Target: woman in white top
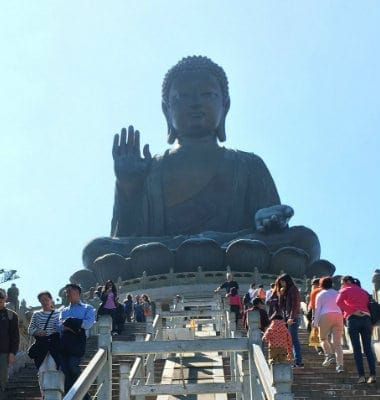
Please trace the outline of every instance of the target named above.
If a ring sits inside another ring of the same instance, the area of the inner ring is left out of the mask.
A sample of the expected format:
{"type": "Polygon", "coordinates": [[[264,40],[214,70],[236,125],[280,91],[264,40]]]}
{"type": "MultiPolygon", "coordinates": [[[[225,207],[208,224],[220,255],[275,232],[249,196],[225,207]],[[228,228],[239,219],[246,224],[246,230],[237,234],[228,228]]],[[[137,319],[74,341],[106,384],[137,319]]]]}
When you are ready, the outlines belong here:
{"type": "Polygon", "coordinates": [[[342,336],[343,332],[343,316],[341,310],[336,303],[338,292],[332,288],[332,277],[325,277],[320,279],[320,285],[323,289],[317,294],[313,326],[315,327],[319,327],[319,336],[321,341],[321,345],[325,354],[325,359],[322,364],[322,366],[327,367],[334,361],[333,351],[335,353],[336,361],[336,370],[339,374],[344,371],[343,366],[342,336]],[[333,343],[331,344],[328,338],[328,334],[332,334],[333,343]]]}
{"type": "Polygon", "coordinates": [[[34,312],[29,325],[28,330],[29,335],[33,336],[38,344],[38,355],[33,359],[35,364],[38,369],[38,379],[42,396],[44,396],[43,389],[43,375],[46,371],[53,370],[57,370],[59,366],[59,353],[60,335],[58,332],[58,320],[59,312],[55,310],[51,293],[47,291],[44,291],[39,293],[37,297],[42,306],[41,310],[34,312]]]}

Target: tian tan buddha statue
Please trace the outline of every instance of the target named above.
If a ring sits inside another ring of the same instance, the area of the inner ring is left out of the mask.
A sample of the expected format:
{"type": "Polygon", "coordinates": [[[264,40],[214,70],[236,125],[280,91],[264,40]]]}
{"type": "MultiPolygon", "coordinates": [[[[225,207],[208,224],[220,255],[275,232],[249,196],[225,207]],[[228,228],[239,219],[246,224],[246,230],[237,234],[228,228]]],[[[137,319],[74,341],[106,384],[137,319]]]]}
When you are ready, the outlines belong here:
{"type": "Polygon", "coordinates": [[[185,57],[167,72],[162,87],[162,108],[168,126],[168,143],[174,145],[161,155],[152,157],[148,145],[144,145],[141,156],[139,131],[132,126],[115,135],[112,150],[116,178],[115,195],[111,232],[111,237],[96,238],[86,246],[83,253],[84,265],[99,274],[99,262],[104,268],[106,254],[113,254],[107,268],[115,268],[116,258],[122,263],[118,273],[124,279],[142,275],[143,271],[148,275],[168,273],[170,268],[174,271],[196,271],[199,266],[206,270],[224,270],[228,265],[236,271],[253,271],[256,267],[260,272],[279,273],[282,269],[300,277],[306,274],[313,277],[315,264],[319,263],[320,247],[318,239],[314,232],[303,226],[288,227],[288,223],[293,214],[292,208],[281,204],[273,179],[262,159],[255,154],[226,148],[218,144],[226,140],[225,121],[230,105],[228,82],[224,70],[210,59],[200,56],[185,57]]]}

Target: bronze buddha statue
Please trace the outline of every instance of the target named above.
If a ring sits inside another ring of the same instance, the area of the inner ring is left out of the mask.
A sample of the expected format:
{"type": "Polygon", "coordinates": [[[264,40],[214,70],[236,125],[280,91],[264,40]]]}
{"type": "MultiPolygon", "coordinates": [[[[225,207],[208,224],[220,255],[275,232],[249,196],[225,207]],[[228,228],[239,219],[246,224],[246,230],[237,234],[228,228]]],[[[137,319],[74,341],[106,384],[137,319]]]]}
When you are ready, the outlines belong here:
{"type": "MultiPolygon", "coordinates": [[[[223,69],[208,58],[200,56],[185,57],[167,72],[162,87],[162,109],[168,125],[168,142],[173,146],[161,155],[151,157],[148,144],[144,146],[141,156],[140,133],[131,126],[115,136],[112,151],[116,178],[115,197],[110,237],[95,239],[86,246],[83,255],[84,265],[90,269],[96,258],[113,252],[127,258],[136,246],[158,242],[174,252],[186,240],[212,240],[224,250],[236,240],[242,239],[247,243],[259,241],[266,246],[271,255],[282,248],[293,248],[303,253],[308,265],[319,259],[321,249],[315,232],[303,226],[289,227],[288,222],[293,214],[292,208],[281,204],[277,189],[269,171],[261,158],[255,154],[226,148],[218,144],[226,140],[225,121],[230,105],[230,101],[227,77],[223,69]]],[[[156,274],[169,271],[157,270],[156,274]]],[[[259,270],[265,267],[257,265],[259,270]]]]}

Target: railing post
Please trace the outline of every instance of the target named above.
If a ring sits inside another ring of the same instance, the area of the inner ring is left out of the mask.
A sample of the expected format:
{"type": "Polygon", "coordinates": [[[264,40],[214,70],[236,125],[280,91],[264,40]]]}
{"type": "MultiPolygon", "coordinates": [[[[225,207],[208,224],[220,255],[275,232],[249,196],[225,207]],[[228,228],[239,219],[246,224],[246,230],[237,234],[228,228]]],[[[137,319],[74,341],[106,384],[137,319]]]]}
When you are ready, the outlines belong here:
{"type": "MultiPolygon", "coordinates": [[[[144,368],[145,362],[145,358],[142,354],[138,369],[135,376],[137,379],[138,384],[139,386],[143,386],[145,383],[145,373],[144,368]]],[[[135,398],[137,400],[145,400],[145,396],[141,395],[136,395],[135,398]]]]}
{"type": "Polygon", "coordinates": [[[164,326],[163,328],[162,324],[163,326],[162,315],[160,312],[159,317],[155,328],[154,339],[157,340],[161,340],[163,337],[163,332],[164,326]]]}
{"type": "Polygon", "coordinates": [[[99,400],[110,400],[112,397],[112,354],[111,345],[112,341],[111,339],[112,319],[110,315],[105,315],[100,317],[98,323],[97,321],[99,335],[98,338],[98,346],[107,350],[107,361],[105,365],[100,373],[97,378],[97,386],[101,385],[101,389],[99,390],[98,397],[99,400]]]}
{"type": "MultiPolygon", "coordinates": [[[[213,328],[217,333],[218,331],[220,336],[221,326],[221,319],[220,315],[218,316],[213,318],[213,328]]],[[[218,296],[216,301],[212,303],[212,308],[210,308],[214,311],[216,311],[220,310],[220,304],[218,300],[219,298],[218,296]]]]}
{"type": "Polygon", "coordinates": [[[61,400],[63,396],[64,392],[64,374],[60,371],[48,371],[43,374],[44,400],[61,400]]]}
{"type": "MultiPolygon", "coordinates": [[[[230,362],[230,372],[231,376],[235,382],[238,378],[239,374],[237,370],[237,357],[236,352],[232,351],[229,352],[230,362]]],[[[232,330],[230,338],[235,338],[235,332],[233,331],[232,330]]]]}
{"type": "Polygon", "coordinates": [[[230,317],[230,313],[227,309],[225,312],[226,320],[226,332],[225,337],[230,338],[231,336],[231,326],[230,317]]]}
{"type": "Polygon", "coordinates": [[[153,334],[154,331],[153,326],[153,317],[151,316],[146,316],[146,324],[145,329],[146,327],[145,333],[148,334],[153,334]]]}
{"type": "Polygon", "coordinates": [[[119,400],[130,400],[131,396],[131,384],[129,375],[130,373],[130,365],[126,363],[121,363],[119,369],[120,367],[120,374],[119,395],[119,400]]]}
{"type": "Polygon", "coordinates": [[[148,354],[146,357],[145,363],[146,373],[146,381],[149,385],[150,384],[154,383],[154,354],[148,354]]]}
{"type": "Polygon", "coordinates": [[[242,374],[243,392],[243,400],[250,400],[251,395],[250,394],[250,384],[249,365],[249,360],[247,359],[242,359],[242,374]]]}
{"type": "Polygon", "coordinates": [[[288,400],[293,399],[293,395],[291,389],[293,378],[293,372],[290,363],[275,363],[271,365],[271,370],[273,378],[273,385],[276,391],[274,397],[275,400],[288,400]]]}
{"type": "Polygon", "coordinates": [[[260,315],[258,310],[252,310],[247,313],[248,329],[248,335],[250,344],[256,344],[260,346],[262,346],[262,335],[260,330],[258,327],[260,320],[260,315]]]}
{"type": "Polygon", "coordinates": [[[261,332],[258,327],[260,319],[260,315],[258,310],[252,310],[247,313],[248,328],[249,348],[249,367],[250,381],[251,391],[250,389],[251,400],[261,399],[262,395],[260,386],[258,383],[258,379],[259,379],[256,366],[254,361],[253,350],[253,344],[258,344],[261,348],[262,342],[262,337],[261,332]]]}
{"type": "MultiPolygon", "coordinates": [[[[173,299],[171,307],[172,311],[176,312],[177,311],[184,311],[184,305],[183,298],[179,299],[177,296],[173,299]]],[[[180,328],[184,327],[184,322],[185,322],[183,317],[171,317],[169,320],[170,328],[176,328],[180,327],[180,328]]]]}

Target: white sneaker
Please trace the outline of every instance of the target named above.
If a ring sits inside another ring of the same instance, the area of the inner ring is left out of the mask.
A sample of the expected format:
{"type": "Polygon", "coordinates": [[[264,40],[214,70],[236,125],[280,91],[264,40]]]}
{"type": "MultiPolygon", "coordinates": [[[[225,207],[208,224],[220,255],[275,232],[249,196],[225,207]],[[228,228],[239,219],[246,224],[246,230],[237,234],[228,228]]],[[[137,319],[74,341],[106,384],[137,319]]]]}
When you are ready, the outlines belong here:
{"type": "Polygon", "coordinates": [[[333,355],[329,355],[325,357],[325,359],[322,364],[323,367],[327,367],[330,366],[334,359],[334,356],[333,355]]]}
{"type": "Polygon", "coordinates": [[[341,373],[344,372],[344,369],[342,365],[337,365],[336,370],[337,373],[341,373]]]}
{"type": "Polygon", "coordinates": [[[367,381],[367,383],[372,384],[372,383],[376,383],[376,376],[370,376],[367,381]]]}

